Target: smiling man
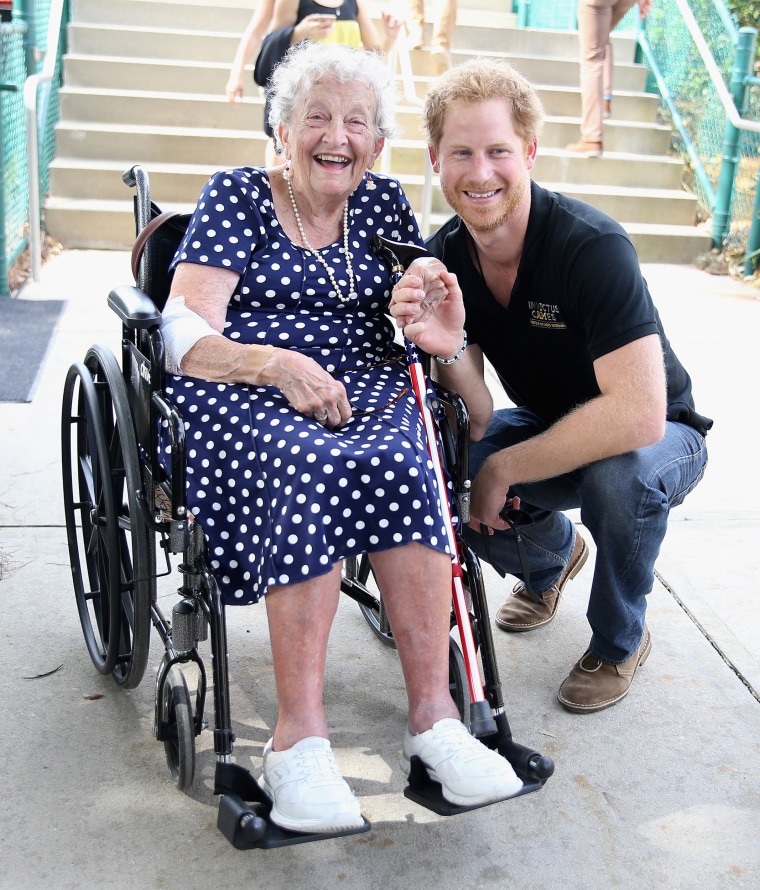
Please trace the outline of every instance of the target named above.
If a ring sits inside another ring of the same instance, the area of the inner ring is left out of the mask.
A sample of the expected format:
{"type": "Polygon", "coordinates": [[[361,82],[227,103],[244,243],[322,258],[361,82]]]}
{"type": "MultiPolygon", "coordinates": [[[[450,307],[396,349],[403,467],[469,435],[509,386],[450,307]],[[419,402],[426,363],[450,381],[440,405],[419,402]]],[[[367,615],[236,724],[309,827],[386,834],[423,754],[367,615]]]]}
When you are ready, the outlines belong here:
{"type": "Polygon", "coordinates": [[[530,181],[544,112],[534,88],[508,64],[482,58],[453,69],[433,83],[425,101],[424,120],[433,164],[446,199],[456,214],[426,242],[429,250],[448,268],[437,273],[449,292],[432,314],[420,309],[433,275],[416,276],[414,264],[394,292],[392,312],[408,337],[435,356],[435,377],[465,397],[471,415],[473,484],[471,544],[492,565],[521,579],[496,616],[496,624],[506,632],[529,632],[552,622],[566,583],[577,575],[588,558],[588,546],[563,511],[576,507],[598,550],[587,615],[592,630],[589,646],[558,690],[559,702],[568,710],[584,714],[611,706],[627,695],[637,669],[649,655],[652,640],[645,622],[646,603],[671,507],[677,506],[700,480],[707,461],[704,437],[713,422],[695,412],[690,379],[669,345],[628,236],[614,220],[586,204],[549,191],[530,181]],[[501,515],[509,498],[531,523],[521,531],[530,575],[522,571],[515,534],[501,515]],[[496,411],[484,378],[484,356],[490,361],[514,407],[496,411]]]}

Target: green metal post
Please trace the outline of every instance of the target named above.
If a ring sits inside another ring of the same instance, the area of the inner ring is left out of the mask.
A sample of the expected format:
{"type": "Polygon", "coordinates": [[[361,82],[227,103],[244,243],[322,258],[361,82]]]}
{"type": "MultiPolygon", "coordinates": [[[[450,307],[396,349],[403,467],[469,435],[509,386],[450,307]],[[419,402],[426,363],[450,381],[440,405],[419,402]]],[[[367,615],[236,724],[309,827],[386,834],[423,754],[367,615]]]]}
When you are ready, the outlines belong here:
{"type": "MultiPolygon", "coordinates": [[[[716,205],[713,214],[713,230],[712,239],[714,248],[720,249],[727,237],[730,229],[731,209],[736,173],[740,158],[741,131],[732,124],[727,121],[722,149],[722,160],[717,189],[716,205]]],[[[747,95],[746,82],[752,73],[757,41],[757,31],[753,28],[746,27],[739,29],[735,55],[729,87],[737,110],[741,114],[745,113],[747,95]]]]}
{"type": "MultiPolygon", "coordinates": [[[[10,293],[10,287],[8,283],[8,240],[5,234],[5,124],[3,116],[5,112],[5,102],[4,97],[7,92],[14,92],[19,88],[13,83],[0,83],[0,297],[7,297],[10,293]]],[[[3,71],[0,67],[0,75],[3,71]]]]}
{"type": "Polygon", "coordinates": [[[517,28],[526,28],[528,25],[528,9],[530,4],[530,0],[516,0],[517,10],[517,28]]]}
{"type": "Polygon", "coordinates": [[[4,97],[5,87],[3,83],[0,87],[0,298],[9,296],[9,287],[7,257],[5,199],[6,194],[5,173],[5,150],[4,97]]]}
{"type": "Polygon", "coordinates": [[[13,0],[13,15],[14,21],[22,22],[28,26],[23,40],[27,76],[37,73],[39,65],[39,51],[36,39],[36,0],[13,0]]]}
{"type": "Polygon", "coordinates": [[[757,269],[760,268],[760,241],[760,172],[757,181],[751,226],[750,229],[747,250],[747,257],[744,267],[744,276],[748,278],[752,277],[757,269]]]}

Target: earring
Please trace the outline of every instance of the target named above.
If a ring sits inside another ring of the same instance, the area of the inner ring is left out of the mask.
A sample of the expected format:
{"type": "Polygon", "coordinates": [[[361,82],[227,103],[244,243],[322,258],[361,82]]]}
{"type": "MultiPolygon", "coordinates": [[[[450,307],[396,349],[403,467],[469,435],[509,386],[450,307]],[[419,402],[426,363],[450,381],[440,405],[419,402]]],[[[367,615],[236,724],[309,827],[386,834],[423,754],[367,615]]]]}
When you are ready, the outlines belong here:
{"type": "Polygon", "coordinates": [[[365,187],[367,191],[376,190],[376,185],[373,179],[370,171],[368,169],[367,174],[367,179],[365,187]]]}
{"type": "Polygon", "coordinates": [[[290,181],[292,173],[291,168],[289,163],[286,163],[282,173],[283,178],[286,182],[290,181]]]}

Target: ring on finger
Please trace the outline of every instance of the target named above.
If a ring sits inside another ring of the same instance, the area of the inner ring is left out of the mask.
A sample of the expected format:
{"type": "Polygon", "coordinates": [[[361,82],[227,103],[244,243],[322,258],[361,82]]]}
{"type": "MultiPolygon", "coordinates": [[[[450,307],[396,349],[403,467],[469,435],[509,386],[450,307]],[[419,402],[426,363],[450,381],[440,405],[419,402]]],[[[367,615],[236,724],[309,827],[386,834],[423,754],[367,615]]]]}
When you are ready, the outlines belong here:
{"type": "Polygon", "coordinates": [[[319,423],[323,424],[328,420],[329,413],[326,409],[322,413],[314,415],[314,419],[319,423]]]}

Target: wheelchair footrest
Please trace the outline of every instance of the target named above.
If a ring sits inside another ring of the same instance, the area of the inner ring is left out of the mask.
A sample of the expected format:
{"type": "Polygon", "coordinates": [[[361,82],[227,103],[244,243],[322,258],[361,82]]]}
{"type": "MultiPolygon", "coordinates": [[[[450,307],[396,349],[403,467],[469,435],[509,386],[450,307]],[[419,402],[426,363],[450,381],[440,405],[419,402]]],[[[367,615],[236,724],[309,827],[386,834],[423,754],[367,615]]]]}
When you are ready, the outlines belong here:
{"type": "MultiPolygon", "coordinates": [[[[480,804],[469,806],[463,806],[451,803],[443,795],[441,785],[430,778],[423,762],[416,756],[411,756],[410,763],[409,785],[404,790],[405,797],[442,816],[456,815],[478,809],[492,804],[480,804]]],[[[513,797],[518,797],[540,789],[543,785],[539,780],[523,780],[523,788],[513,797]]]]}
{"type": "Polygon", "coordinates": [[[249,771],[237,764],[217,762],[214,793],[220,796],[217,827],[236,849],[243,850],[258,848],[266,849],[362,833],[371,830],[371,823],[365,819],[362,827],[344,831],[324,833],[304,833],[288,831],[274,824],[270,818],[271,802],[249,771]]]}
{"type": "Polygon", "coordinates": [[[220,800],[217,827],[236,849],[245,850],[258,848],[267,849],[364,833],[371,829],[371,823],[365,819],[362,827],[345,831],[318,833],[301,833],[285,830],[274,824],[269,817],[271,807],[263,804],[250,805],[235,795],[224,795],[220,800]]]}

